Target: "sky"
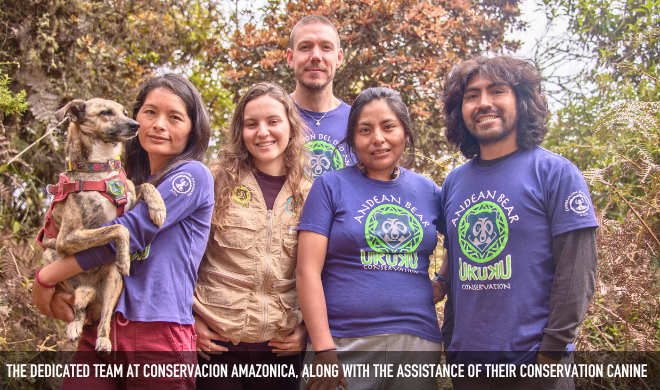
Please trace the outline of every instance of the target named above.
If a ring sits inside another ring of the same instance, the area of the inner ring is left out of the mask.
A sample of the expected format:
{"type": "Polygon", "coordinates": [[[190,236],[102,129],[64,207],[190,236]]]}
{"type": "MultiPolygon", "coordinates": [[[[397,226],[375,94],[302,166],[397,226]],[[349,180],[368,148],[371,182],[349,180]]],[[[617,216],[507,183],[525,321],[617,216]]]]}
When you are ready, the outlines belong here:
{"type": "MultiPolygon", "coordinates": [[[[557,19],[549,24],[541,0],[521,0],[519,4],[521,12],[520,20],[527,22],[527,29],[523,31],[508,32],[506,38],[523,42],[520,48],[514,55],[525,58],[535,59],[535,51],[553,40],[571,40],[568,30],[568,24],[567,20],[557,19]]],[[[550,107],[553,111],[563,106],[558,100],[562,96],[560,87],[552,82],[557,76],[569,80],[578,74],[586,66],[584,62],[573,61],[562,59],[551,65],[546,61],[556,61],[557,58],[547,58],[538,64],[543,70],[543,76],[550,80],[545,85],[546,89],[554,98],[549,98],[550,107]]]]}

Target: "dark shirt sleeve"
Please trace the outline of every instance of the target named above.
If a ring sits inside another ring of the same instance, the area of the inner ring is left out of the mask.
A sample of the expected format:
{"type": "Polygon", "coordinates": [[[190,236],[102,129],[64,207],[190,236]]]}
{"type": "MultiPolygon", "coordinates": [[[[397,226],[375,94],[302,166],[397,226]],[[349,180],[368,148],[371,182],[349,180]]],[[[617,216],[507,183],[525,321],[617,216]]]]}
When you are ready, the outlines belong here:
{"type": "Polygon", "coordinates": [[[573,342],[577,335],[578,327],[583,321],[589,306],[595,287],[597,266],[596,227],[573,230],[553,237],[553,257],[555,273],[551,290],[548,325],[543,330],[544,335],[538,351],[547,356],[557,359],[561,358],[568,344],[573,342]]]}
{"type": "Polygon", "coordinates": [[[451,289],[448,289],[444,309],[444,316],[443,323],[441,329],[444,350],[448,349],[451,343],[453,334],[454,326],[454,317],[452,299],[451,293],[451,289]]]}

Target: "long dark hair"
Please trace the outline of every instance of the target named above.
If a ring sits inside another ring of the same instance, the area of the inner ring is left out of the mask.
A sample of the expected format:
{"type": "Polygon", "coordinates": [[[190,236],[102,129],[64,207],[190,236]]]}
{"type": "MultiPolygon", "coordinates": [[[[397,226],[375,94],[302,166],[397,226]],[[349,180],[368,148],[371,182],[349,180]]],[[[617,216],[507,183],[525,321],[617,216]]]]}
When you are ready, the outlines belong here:
{"type": "Polygon", "coordinates": [[[251,101],[266,95],[282,104],[285,110],[290,127],[290,138],[284,153],[287,181],[297,208],[302,209],[305,199],[304,182],[309,182],[305,175],[305,167],[308,161],[305,155],[305,136],[310,132],[290,97],[282,87],[276,84],[265,82],[261,82],[251,87],[241,98],[235,108],[224,144],[218,153],[217,158],[208,166],[214,178],[215,194],[215,201],[212,222],[215,226],[221,228],[226,224],[227,212],[231,203],[232,192],[235,187],[241,184],[247,175],[255,172],[254,163],[243,138],[244,114],[246,105],[251,101]]]}
{"type": "MultiPolygon", "coordinates": [[[[359,94],[353,103],[350,110],[345,138],[340,142],[347,145],[349,149],[355,152],[355,128],[360,115],[365,105],[373,101],[378,100],[384,101],[397,117],[403,126],[408,145],[404,153],[408,155],[401,161],[401,165],[405,167],[410,167],[414,161],[416,133],[414,129],[406,106],[398,93],[391,89],[384,87],[373,87],[364,90],[359,94]]],[[[352,154],[349,154],[352,158],[352,154]]]]}
{"type": "Polygon", "coordinates": [[[548,129],[548,121],[550,114],[547,101],[542,86],[543,77],[532,61],[514,58],[509,56],[500,56],[492,58],[478,56],[471,59],[460,62],[452,68],[447,78],[441,100],[444,104],[444,111],[447,140],[459,148],[462,154],[467,158],[471,158],[477,155],[480,150],[479,144],[475,137],[470,134],[465,124],[462,113],[462,106],[465,90],[469,80],[474,75],[478,74],[495,82],[506,82],[513,90],[517,100],[517,146],[522,149],[527,149],[542,142],[548,129]]]}
{"type": "MultiPolygon", "coordinates": [[[[150,92],[157,88],[164,88],[180,97],[184,103],[187,114],[191,121],[191,129],[188,141],[182,153],[175,157],[171,158],[151,182],[156,186],[162,181],[163,177],[169,173],[174,167],[183,162],[193,160],[202,161],[208,147],[210,136],[210,126],[207,112],[200,94],[190,81],[184,77],[177,74],[171,73],[149,79],[142,87],[133,105],[133,119],[136,119],[138,113],[150,92]]],[[[126,162],[125,167],[128,178],[138,185],[146,182],[150,174],[150,166],[147,152],[140,143],[137,136],[126,142],[126,162]]]]}

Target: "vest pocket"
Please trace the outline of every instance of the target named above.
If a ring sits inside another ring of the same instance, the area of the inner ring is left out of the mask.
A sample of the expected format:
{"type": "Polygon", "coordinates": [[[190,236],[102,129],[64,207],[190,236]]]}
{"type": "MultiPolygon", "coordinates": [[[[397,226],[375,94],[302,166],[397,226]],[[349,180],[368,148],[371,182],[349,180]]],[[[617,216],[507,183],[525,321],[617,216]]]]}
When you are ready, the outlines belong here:
{"type": "Polygon", "coordinates": [[[230,274],[235,275],[242,275],[251,280],[256,271],[255,251],[256,229],[251,226],[225,226],[224,229],[213,228],[213,233],[202,261],[202,265],[208,264],[208,268],[220,271],[225,271],[230,274]]]}
{"type": "Polygon", "coordinates": [[[302,315],[300,312],[297,291],[295,288],[295,281],[291,281],[294,283],[286,283],[275,288],[278,293],[277,301],[281,311],[281,317],[277,324],[278,330],[276,334],[279,339],[283,339],[291,333],[294,329],[302,320],[302,315]]]}
{"type": "Polygon", "coordinates": [[[230,215],[231,218],[228,220],[228,224],[222,229],[214,229],[214,238],[218,244],[223,247],[242,251],[246,251],[253,247],[256,229],[249,219],[230,215]]]}
{"type": "MultiPolygon", "coordinates": [[[[247,315],[247,309],[249,302],[249,293],[248,289],[220,281],[213,286],[198,283],[196,288],[195,295],[199,302],[203,305],[205,310],[212,315],[213,320],[210,324],[212,328],[231,340],[240,340],[246,327],[247,315]]],[[[200,268],[200,275],[206,272],[200,268]]],[[[200,276],[200,283],[202,279],[200,276]]]]}
{"type": "Polygon", "coordinates": [[[297,263],[297,258],[298,236],[297,232],[298,224],[294,225],[283,225],[281,233],[282,235],[282,248],[280,258],[279,266],[281,273],[281,277],[284,279],[291,279],[295,278],[295,270],[297,263]]]}

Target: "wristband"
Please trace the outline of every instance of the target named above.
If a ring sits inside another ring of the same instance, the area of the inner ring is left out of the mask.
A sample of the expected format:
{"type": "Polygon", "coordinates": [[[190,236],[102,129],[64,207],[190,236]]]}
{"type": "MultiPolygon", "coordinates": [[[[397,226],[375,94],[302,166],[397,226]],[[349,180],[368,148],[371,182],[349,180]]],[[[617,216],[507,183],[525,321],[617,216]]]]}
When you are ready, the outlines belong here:
{"type": "Polygon", "coordinates": [[[434,280],[438,280],[443,281],[446,285],[449,290],[450,286],[450,283],[448,279],[436,272],[435,271],[435,276],[434,280]]]}
{"type": "Polygon", "coordinates": [[[315,355],[321,353],[331,351],[336,351],[336,348],[329,348],[331,349],[327,349],[319,351],[314,351],[315,355]]]}
{"type": "Polygon", "coordinates": [[[35,279],[42,287],[47,288],[54,288],[57,286],[55,285],[48,285],[42,282],[41,281],[39,278],[39,274],[42,268],[40,268],[36,271],[35,278],[35,279]]]}

